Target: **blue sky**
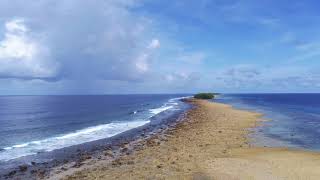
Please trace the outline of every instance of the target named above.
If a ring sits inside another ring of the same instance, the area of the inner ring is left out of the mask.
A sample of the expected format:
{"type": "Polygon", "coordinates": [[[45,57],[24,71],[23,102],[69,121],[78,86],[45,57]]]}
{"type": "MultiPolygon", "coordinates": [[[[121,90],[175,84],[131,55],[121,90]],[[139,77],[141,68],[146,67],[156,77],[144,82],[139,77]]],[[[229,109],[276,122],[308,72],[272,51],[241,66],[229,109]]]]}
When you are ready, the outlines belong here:
{"type": "Polygon", "coordinates": [[[320,88],[320,35],[320,23],[319,1],[290,1],[216,0],[178,0],[174,1],[164,0],[96,0],[89,1],[69,0],[62,1],[50,0],[37,0],[26,3],[22,0],[1,0],[0,5],[0,94],[106,94],[149,93],[191,93],[201,91],[240,92],[319,92],[320,88]]]}

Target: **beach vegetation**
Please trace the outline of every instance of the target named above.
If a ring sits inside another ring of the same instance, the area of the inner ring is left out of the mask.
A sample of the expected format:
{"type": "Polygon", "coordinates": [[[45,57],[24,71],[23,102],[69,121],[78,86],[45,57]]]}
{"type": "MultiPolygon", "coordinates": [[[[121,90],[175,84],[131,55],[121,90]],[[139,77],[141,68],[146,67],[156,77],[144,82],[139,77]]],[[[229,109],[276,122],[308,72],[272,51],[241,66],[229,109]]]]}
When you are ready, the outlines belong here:
{"type": "Polygon", "coordinates": [[[198,93],[194,95],[194,98],[199,99],[214,99],[215,95],[217,95],[217,93],[198,93]]]}

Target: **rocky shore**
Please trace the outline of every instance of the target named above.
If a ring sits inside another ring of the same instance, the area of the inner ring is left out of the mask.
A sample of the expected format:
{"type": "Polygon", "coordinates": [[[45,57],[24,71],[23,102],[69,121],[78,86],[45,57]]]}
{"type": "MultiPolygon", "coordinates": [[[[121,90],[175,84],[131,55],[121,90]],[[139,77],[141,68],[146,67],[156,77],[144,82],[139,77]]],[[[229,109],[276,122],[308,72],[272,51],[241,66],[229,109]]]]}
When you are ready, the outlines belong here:
{"type": "MultiPolygon", "coordinates": [[[[133,153],[119,157],[112,161],[100,161],[92,163],[87,163],[79,169],[71,169],[51,175],[52,180],[61,178],[68,179],[139,179],[143,178],[160,179],[174,179],[200,177],[209,177],[203,170],[205,164],[208,160],[223,157],[228,157],[232,148],[247,148],[250,146],[247,138],[248,128],[256,126],[258,114],[242,111],[235,110],[226,105],[211,103],[205,101],[192,99],[188,101],[196,107],[187,113],[185,118],[176,125],[166,130],[165,133],[157,133],[146,140],[140,140],[129,147],[135,147],[133,153]]],[[[109,150],[106,154],[113,154],[109,150]]]]}
{"type": "Polygon", "coordinates": [[[319,179],[320,175],[320,155],[315,152],[296,151],[283,148],[252,147],[248,136],[250,129],[259,125],[260,114],[244,111],[236,110],[229,106],[223,104],[213,103],[207,101],[190,99],[189,102],[196,106],[186,114],[185,119],[172,128],[166,130],[164,134],[156,134],[147,140],[142,140],[135,145],[140,148],[134,150],[131,154],[124,155],[111,162],[101,161],[85,166],[78,170],[66,171],[62,173],[51,175],[52,179],[150,179],[223,179],[227,180],[238,179],[301,179],[319,179]]]}
{"type": "Polygon", "coordinates": [[[188,102],[195,106],[183,116],[176,123],[148,134],[140,134],[141,138],[122,143],[118,148],[106,148],[100,152],[99,156],[83,155],[76,161],[57,166],[41,177],[37,175],[37,178],[49,179],[63,179],[67,180],[78,179],[90,180],[91,179],[215,179],[230,180],[241,179],[245,180],[250,179],[257,179],[261,180],[274,179],[319,179],[320,175],[320,154],[316,152],[297,151],[283,148],[254,147],[251,143],[250,129],[260,125],[261,114],[234,109],[227,105],[201,100],[188,99],[188,102]]]}

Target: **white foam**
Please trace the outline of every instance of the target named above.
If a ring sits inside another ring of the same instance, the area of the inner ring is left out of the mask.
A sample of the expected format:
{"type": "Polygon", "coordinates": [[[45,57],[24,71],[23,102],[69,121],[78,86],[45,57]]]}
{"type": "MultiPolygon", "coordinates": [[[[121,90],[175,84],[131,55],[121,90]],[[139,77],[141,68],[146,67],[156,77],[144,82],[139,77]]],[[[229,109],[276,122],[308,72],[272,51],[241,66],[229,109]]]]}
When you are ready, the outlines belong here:
{"type": "Polygon", "coordinates": [[[12,146],[14,148],[18,148],[25,147],[29,145],[29,143],[23,143],[25,144],[21,144],[12,146]]]}
{"type": "Polygon", "coordinates": [[[178,107],[179,104],[178,101],[185,98],[192,97],[190,96],[184,96],[186,97],[181,97],[169,99],[167,103],[166,103],[162,106],[158,108],[150,109],[149,111],[154,115],[158,114],[167,110],[172,109],[176,107],[178,107]]]}
{"type": "MultiPolygon", "coordinates": [[[[93,141],[101,139],[108,138],[129,130],[146,124],[150,122],[149,120],[142,120],[144,121],[120,122],[116,122],[90,127],[70,133],[62,135],[41,140],[34,141],[3,148],[5,150],[0,152],[0,161],[6,161],[24,156],[36,154],[39,152],[48,152],[53,150],[93,141]]],[[[177,98],[173,98],[171,99],[161,107],[152,109],[149,110],[152,115],[153,116],[165,111],[171,109],[178,107],[179,103],[177,101],[186,97],[181,97],[177,98]]],[[[137,114],[137,111],[134,111],[133,114],[137,114]]]]}
{"type": "Polygon", "coordinates": [[[149,110],[151,113],[155,115],[167,110],[173,108],[173,106],[163,106],[159,108],[151,109],[149,110]]]}
{"type": "Polygon", "coordinates": [[[169,102],[175,102],[175,101],[187,98],[191,98],[193,96],[182,96],[184,97],[179,97],[170,99],[169,102]]]}
{"type": "Polygon", "coordinates": [[[114,136],[118,134],[126,131],[143,125],[150,122],[148,121],[134,121],[130,122],[117,122],[95,126],[76,131],[75,132],[59,136],[49,138],[37,141],[28,142],[28,143],[19,144],[9,147],[4,147],[4,151],[0,152],[0,161],[6,161],[24,156],[35,154],[39,152],[48,152],[53,150],[71,146],[97,140],[114,136]]]}

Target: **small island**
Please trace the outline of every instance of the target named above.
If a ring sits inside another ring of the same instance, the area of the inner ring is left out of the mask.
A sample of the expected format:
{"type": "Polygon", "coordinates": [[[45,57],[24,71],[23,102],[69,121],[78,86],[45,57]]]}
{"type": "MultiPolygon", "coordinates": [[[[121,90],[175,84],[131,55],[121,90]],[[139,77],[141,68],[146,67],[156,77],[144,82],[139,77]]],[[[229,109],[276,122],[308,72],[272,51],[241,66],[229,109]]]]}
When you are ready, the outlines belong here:
{"type": "Polygon", "coordinates": [[[194,97],[194,98],[199,99],[214,99],[215,95],[218,95],[218,93],[197,93],[199,94],[195,94],[194,97]]]}

